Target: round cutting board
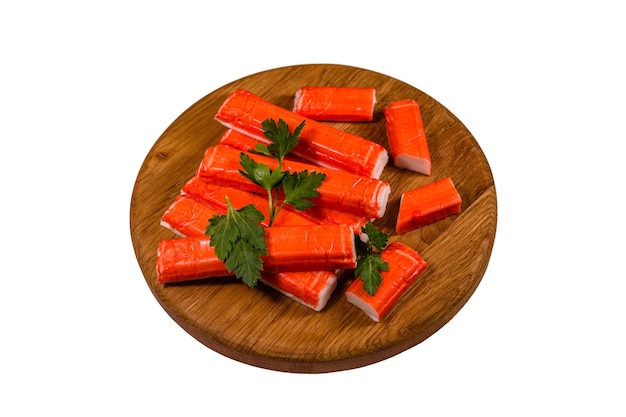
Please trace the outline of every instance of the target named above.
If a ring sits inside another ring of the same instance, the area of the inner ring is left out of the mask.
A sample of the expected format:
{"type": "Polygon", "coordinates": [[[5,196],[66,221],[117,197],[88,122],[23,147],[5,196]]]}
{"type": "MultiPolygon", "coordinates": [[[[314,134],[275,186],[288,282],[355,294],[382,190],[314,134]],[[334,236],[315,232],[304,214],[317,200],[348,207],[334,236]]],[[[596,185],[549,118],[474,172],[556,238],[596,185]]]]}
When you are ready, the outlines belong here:
{"type": "Polygon", "coordinates": [[[454,115],[434,99],[411,85],[379,73],[349,66],[317,64],[283,67],[254,74],[232,82],[210,93],[191,106],[173,122],[150,149],[138,174],[131,199],[130,214],[131,236],[136,256],[148,286],[164,310],[186,331],[206,346],[232,359],[256,366],[285,372],[320,373],[357,368],[389,358],[425,340],[449,321],[464,305],[476,289],[487,267],[495,237],[497,217],[497,202],[494,182],[488,162],[473,136],[454,115]],[[428,268],[401,297],[382,322],[376,323],[345,299],[344,292],[354,278],[351,271],[344,272],[327,306],[320,312],[316,312],[261,284],[252,289],[231,276],[165,286],[158,283],[155,270],[157,246],[159,240],[176,237],[160,224],[160,217],[179,193],[184,183],[193,176],[207,147],[217,143],[226,128],[213,118],[226,96],[238,88],[246,89],[277,105],[291,109],[296,90],[305,85],[326,86],[375,87],[377,98],[374,121],[365,123],[330,123],[332,125],[381,144],[389,150],[382,109],[392,102],[403,99],[416,99],[420,104],[432,161],[431,176],[396,168],[390,162],[380,178],[390,184],[392,190],[385,216],[374,223],[394,241],[401,241],[418,251],[428,263],[428,268]],[[395,225],[401,193],[445,177],[451,177],[462,198],[462,213],[401,235],[395,235],[395,225]]]}

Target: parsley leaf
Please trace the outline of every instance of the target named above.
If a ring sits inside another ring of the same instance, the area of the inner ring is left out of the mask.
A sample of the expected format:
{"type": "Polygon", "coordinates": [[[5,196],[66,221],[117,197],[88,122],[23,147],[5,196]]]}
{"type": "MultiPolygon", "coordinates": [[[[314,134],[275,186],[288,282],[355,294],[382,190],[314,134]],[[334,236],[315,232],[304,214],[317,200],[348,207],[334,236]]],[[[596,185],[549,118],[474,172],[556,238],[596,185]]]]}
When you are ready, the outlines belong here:
{"type": "Polygon", "coordinates": [[[357,265],[354,274],[362,280],[364,284],[364,288],[369,294],[373,296],[382,282],[382,278],[381,271],[386,271],[390,269],[388,263],[382,260],[381,253],[387,246],[388,239],[388,235],[382,232],[371,223],[367,223],[360,230],[367,235],[367,242],[360,239],[356,239],[357,245],[357,265]]]}
{"type": "Polygon", "coordinates": [[[367,223],[363,226],[362,231],[367,235],[372,246],[380,251],[384,250],[387,245],[388,239],[388,235],[382,232],[376,227],[371,223],[367,223]]]}
{"type": "Polygon", "coordinates": [[[264,145],[257,146],[257,151],[266,155],[275,157],[281,163],[284,158],[297,144],[299,140],[299,136],[306,122],[304,121],[294,129],[293,133],[290,133],[287,123],[283,120],[279,119],[277,124],[273,119],[267,119],[262,122],[263,133],[272,143],[266,146],[264,145]]]}
{"type": "Polygon", "coordinates": [[[370,295],[374,295],[379,287],[382,283],[382,276],[380,271],[387,271],[389,267],[388,263],[383,261],[381,255],[377,253],[372,253],[367,256],[359,258],[355,272],[356,276],[360,277],[364,284],[364,288],[370,295]]]}
{"type": "Polygon", "coordinates": [[[235,210],[227,196],[227,214],[212,216],[204,234],[211,237],[210,245],[215,247],[217,258],[225,262],[226,269],[230,272],[234,272],[235,276],[251,287],[256,285],[263,267],[261,256],[268,254],[265,238],[265,229],[258,223],[264,219],[264,215],[251,204],[243,207],[239,210],[235,210]]]}
{"type": "Polygon", "coordinates": [[[251,158],[247,154],[242,152],[240,155],[240,164],[244,170],[238,170],[242,175],[263,188],[267,191],[269,191],[277,186],[282,180],[285,174],[279,170],[271,170],[266,164],[258,163],[251,158]]]}
{"type": "Polygon", "coordinates": [[[246,240],[240,239],[234,244],[233,249],[229,257],[225,260],[225,265],[228,270],[235,273],[235,276],[241,279],[246,284],[251,287],[255,287],[260,277],[260,272],[263,268],[263,264],[260,256],[267,254],[247,242],[246,240]]]}
{"type": "Polygon", "coordinates": [[[319,173],[314,171],[309,173],[307,169],[296,173],[286,173],[282,185],[284,192],[284,201],[301,211],[313,206],[313,203],[308,199],[317,197],[320,193],[316,190],[322,183],[327,174],[319,173]]]}

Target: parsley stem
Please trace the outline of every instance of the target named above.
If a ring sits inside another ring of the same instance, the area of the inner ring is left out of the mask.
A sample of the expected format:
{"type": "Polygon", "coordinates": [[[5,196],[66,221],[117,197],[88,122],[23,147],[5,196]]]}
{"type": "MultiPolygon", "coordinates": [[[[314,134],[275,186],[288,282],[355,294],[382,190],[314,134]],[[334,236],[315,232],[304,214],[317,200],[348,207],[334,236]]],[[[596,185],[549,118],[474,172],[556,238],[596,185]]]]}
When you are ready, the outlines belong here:
{"type": "Polygon", "coordinates": [[[268,199],[268,210],[269,216],[268,223],[270,227],[273,225],[274,215],[274,209],[273,211],[274,204],[272,192],[273,191],[269,190],[267,191],[268,199]]]}
{"type": "Polygon", "coordinates": [[[279,198],[279,189],[275,187],[275,189],[267,191],[268,197],[269,219],[268,223],[270,228],[272,226],[277,215],[280,210],[285,203],[285,202],[277,206],[279,198]]]}
{"type": "Polygon", "coordinates": [[[287,203],[284,199],[276,209],[275,214],[276,215],[283,207],[287,203]]]}

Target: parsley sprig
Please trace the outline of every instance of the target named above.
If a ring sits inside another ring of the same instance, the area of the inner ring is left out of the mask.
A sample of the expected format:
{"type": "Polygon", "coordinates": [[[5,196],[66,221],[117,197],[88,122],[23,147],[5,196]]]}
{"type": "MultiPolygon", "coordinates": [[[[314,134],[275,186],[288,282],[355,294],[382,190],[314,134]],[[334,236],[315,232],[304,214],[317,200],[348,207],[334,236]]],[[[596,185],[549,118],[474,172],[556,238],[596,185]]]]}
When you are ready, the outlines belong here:
{"type": "Polygon", "coordinates": [[[305,121],[303,121],[295,128],[293,132],[290,132],[287,124],[283,119],[279,119],[277,124],[273,119],[267,119],[262,122],[262,127],[264,134],[272,143],[269,145],[257,144],[256,149],[259,153],[275,158],[279,161],[280,166],[282,169],[282,162],[285,156],[294,149],[298,142],[300,134],[305,125],[305,121]]]}
{"type": "Polygon", "coordinates": [[[242,175],[261,187],[266,191],[268,197],[269,225],[272,226],[279,211],[287,204],[299,210],[305,210],[314,204],[309,200],[316,197],[320,194],[317,190],[327,175],[318,172],[305,170],[292,173],[283,170],[283,161],[285,157],[297,145],[300,133],[305,125],[304,121],[291,132],[286,122],[280,118],[277,123],[272,119],[267,119],[262,122],[263,133],[272,143],[268,145],[257,144],[255,151],[260,154],[276,159],[278,163],[278,167],[272,171],[267,164],[258,163],[245,153],[240,153],[240,164],[243,169],[239,171],[242,175]]]}
{"type": "Polygon", "coordinates": [[[388,241],[388,235],[378,229],[371,223],[366,223],[360,230],[368,236],[366,243],[357,237],[357,266],[354,273],[356,277],[360,277],[364,284],[364,289],[371,295],[375,294],[382,282],[382,278],[381,271],[387,271],[389,268],[388,262],[383,261],[380,253],[386,248],[388,241]]]}
{"type": "MultiPolygon", "coordinates": [[[[317,189],[325,178],[325,174],[306,170],[291,173],[283,170],[283,158],[297,145],[304,121],[291,133],[286,123],[280,118],[277,124],[272,118],[262,122],[264,133],[272,143],[268,145],[257,145],[256,152],[278,160],[278,167],[272,170],[267,164],[255,162],[248,154],[242,152],[240,156],[241,174],[267,191],[268,198],[269,214],[268,225],[272,226],[276,216],[286,203],[299,210],[305,210],[314,204],[309,200],[319,195],[317,189]]],[[[251,204],[236,210],[226,195],[227,209],[226,214],[212,216],[204,234],[211,237],[210,246],[214,246],[217,257],[225,263],[226,269],[252,288],[256,285],[263,269],[262,256],[267,255],[267,245],[265,239],[265,229],[259,224],[265,217],[255,206],[251,204]]]]}
{"type": "Polygon", "coordinates": [[[245,206],[238,210],[235,210],[227,196],[227,212],[223,215],[215,215],[210,219],[205,234],[211,237],[210,245],[215,247],[217,258],[225,262],[225,268],[252,288],[256,285],[263,267],[261,256],[268,254],[265,238],[265,229],[258,223],[264,219],[264,214],[251,204],[245,206]]]}

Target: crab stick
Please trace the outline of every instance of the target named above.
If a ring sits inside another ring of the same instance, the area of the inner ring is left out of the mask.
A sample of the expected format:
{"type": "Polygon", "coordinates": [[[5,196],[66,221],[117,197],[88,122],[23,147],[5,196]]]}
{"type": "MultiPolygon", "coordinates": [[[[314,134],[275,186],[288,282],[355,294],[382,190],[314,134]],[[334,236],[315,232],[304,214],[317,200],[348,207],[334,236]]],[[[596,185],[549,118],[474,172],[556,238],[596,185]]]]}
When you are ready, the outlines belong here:
{"type": "MultiPolygon", "coordinates": [[[[265,228],[268,254],[262,257],[264,273],[294,272],[351,269],[356,268],[356,250],[353,230],[345,225],[315,225],[313,226],[276,227],[265,228]]],[[[159,242],[157,252],[157,278],[160,283],[169,283],[232,275],[227,271],[223,262],[218,259],[208,236],[191,236],[183,238],[166,239],[159,242]]]]}
{"type": "MultiPolygon", "coordinates": [[[[194,176],[182,188],[183,193],[194,197],[223,213],[227,211],[227,205],[225,197],[227,196],[236,210],[248,204],[253,204],[256,208],[262,212],[265,217],[261,224],[268,227],[269,215],[268,199],[264,196],[236,188],[217,185],[203,180],[199,176],[194,176]]],[[[281,210],[276,217],[273,226],[293,226],[319,224],[320,222],[304,216],[295,211],[281,210]]]]}
{"type": "Polygon", "coordinates": [[[369,122],[373,120],[373,114],[376,101],[376,90],[372,88],[334,87],[312,86],[306,86],[297,90],[295,94],[293,112],[314,120],[319,121],[362,122],[369,122]]]}
{"type": "Polygon", "coordinates": [[[388,161],[388,155],[385,148],[374,142],[335,128],[324,123],[315,121],[273,104],[246,90],[238,89],[228,96],[216,114],[215,119],[227,127],[253,137],[267,144],[271,142],[265,137],[262,127],[262,122],[268,118],[277,121],[282,118],[292,130],[304,121],[305,125],[300,134],[298,145],[293,149],[292,153],[315,164],[329,168],[338,169],[362,175],[379,178],[388,161]]]}
{"type": "Polygon", "coordinates": [[[391,103],[383,111],[385,118],[387,135],[394,164],[396,167],[403,168],[427,175],[431,174],[431,160],[420,110],[418,102],[414,100],[402,100],[391,103]]]}
{"type": "Polygon", "coordinates": [[[396,226],[396,233],[401,234],[456,214],[460,213],[462,200],[451,179],[448,177],[408,191],[402,194],[400,202],[400,206],[396,226]]]}
{"type": "MultiPolygon", "coordinates": [[[[305,170],[321,172],[327,176],[318,189],[319,195],[312,200],[315,205],[345,212],[369,219],[377,219],[382,217],[385,212],[390,191],[389,183],[373,178],[325,168],[294,161],[283,160],[283,169],[292,172],[297,172],[305,170]]],[[[196,174],[207,181],[221,185],[239,188],[256,193],[265,194],[264,190],[240,174],[240,151],[221,145],[215,145],[207,149],[196,174]]],[[[266,164],[272,169],[277,169],[277,160],[250,152],[249,157],[257,162],[266,164]]]]}
{"type": "Polygon", "coordinates": [[[184,237],[204,234],[210,218],[217,214],[222,213],[206,205],[187,195],[178,195],[162,216],[160,224],[180,236],[184,237]]]}
{"type": "Polygon", "coordinates": [[[381,272],[382,282],[374,295],[369,295],[364,288],[362,280],[357,277],[345,292],[346,300],[361,310],[375,322],[380,322],[387,314],[395,303],[423,271],[427,268],[427,264],[418,252],[400,242],[395,242],[388,245],[381,255],[383,261],[388,263],[390,269],[381,272]]]}

